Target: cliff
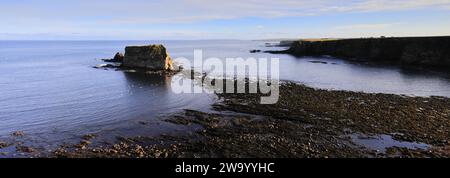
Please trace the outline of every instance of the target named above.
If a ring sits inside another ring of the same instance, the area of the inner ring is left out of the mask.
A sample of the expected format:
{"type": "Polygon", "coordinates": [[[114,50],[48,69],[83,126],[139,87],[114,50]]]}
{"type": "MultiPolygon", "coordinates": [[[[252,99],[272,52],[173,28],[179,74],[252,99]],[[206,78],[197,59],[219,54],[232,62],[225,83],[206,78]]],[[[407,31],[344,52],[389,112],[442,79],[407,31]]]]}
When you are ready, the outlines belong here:
{"type": "Polygon", "coordinates": [[[287,53],[298,56],[313,56],[328,55],[345,59],[362,61],[385,62],[390,62],[405,65],[415,65],[439,67],[450,67],[450,36],[445,36],[441,37],[410,37],[388,38],[373,38],[347,39],[316,41],[295,41],[288,50],[284,51],[272,52],[273,53],[287,53]]]}

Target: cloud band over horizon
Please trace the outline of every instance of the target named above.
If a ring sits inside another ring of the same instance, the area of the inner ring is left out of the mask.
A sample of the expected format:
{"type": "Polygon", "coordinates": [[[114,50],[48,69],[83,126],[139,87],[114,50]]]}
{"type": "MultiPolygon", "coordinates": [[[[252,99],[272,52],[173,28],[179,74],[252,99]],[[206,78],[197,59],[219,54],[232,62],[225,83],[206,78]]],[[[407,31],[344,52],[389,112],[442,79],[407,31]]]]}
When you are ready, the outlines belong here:
{"type": "Polygon", "coordinates": [[[450,0],[351,0],[347,1],[329,0],[308,1],[304,0],[280,0],[276,1],[260,0],[230,0],[226,1],[210,0],[159,0],[155,1],[133,0],[124,1],[112,0],[67,0],[63,1],[51,0],[17,0],[15,1],[0,2],[0,14],[3,18],[0,30],[0,39],[6,40],[47,39],[158,39],[262,39],[273,38],[303,38],[336,37],[399,36],[419,36],[450,35],[450,23],[447,19],[450,15],[450,0]]]}

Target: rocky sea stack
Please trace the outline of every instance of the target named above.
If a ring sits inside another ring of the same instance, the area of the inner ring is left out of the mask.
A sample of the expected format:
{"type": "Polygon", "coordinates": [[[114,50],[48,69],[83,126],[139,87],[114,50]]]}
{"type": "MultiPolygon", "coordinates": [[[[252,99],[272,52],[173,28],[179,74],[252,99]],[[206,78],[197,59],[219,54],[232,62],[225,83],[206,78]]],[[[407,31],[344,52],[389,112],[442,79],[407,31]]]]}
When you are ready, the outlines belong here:
{"type": "Polygon", "coordinates": [[[125,53],[123,63],[123,67],[138,68],[143,68],[153,70],[173,70],[173,66],[171,58],[166,49],[163,45],[148,45],[144,46],[127,46],[125,49],[125,53]]]}

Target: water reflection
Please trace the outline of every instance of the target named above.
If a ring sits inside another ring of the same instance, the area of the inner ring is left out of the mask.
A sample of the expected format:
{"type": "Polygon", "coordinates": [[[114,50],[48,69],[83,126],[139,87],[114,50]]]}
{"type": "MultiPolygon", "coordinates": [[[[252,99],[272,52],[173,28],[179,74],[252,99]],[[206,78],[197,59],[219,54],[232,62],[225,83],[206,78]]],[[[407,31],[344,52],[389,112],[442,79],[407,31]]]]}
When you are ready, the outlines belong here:
{"type": "Polygon", "coordinates": [[[176,105],[181,100],[182,102],[183,98],[179,98],[179,100],[173,100],[171,89],[171,85],[172,77],[167,75],[152,74],[134,73],[124,72],[123,75],[125,76],[127,88],[127,96],[123,98],[125,102],[128,107],[124,108],[128,113],[140,113],[140,116],[135,117],[154,117],[164,111],[168,111],[176,105]]]}
{"type": "MultiPolygon", "coordinates": [[[[180,77],[189,80],[192,78],[186,78],[182,73],[175,75],[155,73],[147,74],[149,73],[130,73],[124,72],[124,74],[128,88],[128,95],[125,99],[127,100],[129,106],[134,106],[127,108],[129,112],[144,112],[151,116],[161,114],[174,112],[190,108],[203,110],[210,107],[213,102],[215,97],[206,93],[179,93],[174,91],[172,87],[180,87],[178,82],[180,77]]],[[[194,82],[196,88],[201,86],[194,82]]]]}
{"type": "Polygon", "coordinates": [[[124,75],[126,79],[127,83],[130,88],[130,89],[147,88],[145,89],[152,88],[163,88],[169,91],[171,87],[172,77],[171,75],[152,73],[148,73],[128,72],[124,72],[124,75]]]}
{"type": "Polygon", "coordinates": [[[279,55],[281,68],[280,75],[282,79],[299,82],[313,87],[326,89],[341,90],[358,91],[374,93],[384,93],[403,94],[413,96],[450,96],[450,91],[448,87],[450,84],[450,73],[440,70],[425,69],[406,67],[401,67],[393,65],[374,64],[359,62],[354,62],[335,58],[323,57],[304,57],[298,58],[287,55],[279,55]],[[314,63],[309,61],[322,61],[314,63]]]}

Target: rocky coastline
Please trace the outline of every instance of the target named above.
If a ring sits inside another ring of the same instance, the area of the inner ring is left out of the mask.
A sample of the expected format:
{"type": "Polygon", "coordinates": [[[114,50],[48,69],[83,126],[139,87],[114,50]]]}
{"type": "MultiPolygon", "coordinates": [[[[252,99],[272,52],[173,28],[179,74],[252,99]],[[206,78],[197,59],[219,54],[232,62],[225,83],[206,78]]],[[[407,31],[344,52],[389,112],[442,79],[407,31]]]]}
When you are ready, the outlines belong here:
{"type": "Polygon", "coordinates": [[[450,66],[450,36],[443,36],[441,37],[392,37],[348,39],[316,40],[301,40],[293,42],[289,48],[289,49],[281,51],[266,51],[267,53],[282,54],[289,54],[301,57],[302,56],[322,56],[326,55],[354,61],[366,61],[378,63],[389,63],[408,66],[418,66],[444,68],[448,69],[450,66]]]}
{"type": "MultiPolygon", "coordinates": [[[[450,99],[445,97],[414,97],[410,96],[316,89],[301,84],[285,81],[280,86],[280,101],[273,105],[264,105],[259,102],[262,94],[238,93],[212,94],[219,99],[211,107],[212,113],[186,109],[160,118],[166,123],[187,128],[189,132],[185,134],[161,135],[151,137],[138,135],[127,137],[118,136],[114,143],[97,143],[95,139],[98,135],[92,134],[84,135],[78,144],[65,144],[54,150],[41,150],[17,142],[0,140],[0,148],[13,147],[27,157],[86,158],[279,158],[384,158],[392,157],[424,158],[450,158],[450,99]]],[[[175,69],[168,53],[162,44],[143,46],[126,47],[125,54],[117,53],[114,58],[104,61],[118,64],[106,64],[97,68],[121,70],[125,72],[156,73],[163,76],[176,74],[180,69],[175,69]]],[[[18,131],[11,134],[12,139],[23,137],[26,133],[18,131]]],[[[296,49],[296,42],[289,50],[296,49]]]]}
{"type": "Polygon", "coordinates": [[[443,97],[414,97],[386,94],[373,94],[344,91],[332,91],[316,89],[299,84],[286,82],[281,85],[280,91],[281,97],[279,103],[274,105],[259,105],[260,94],[222,94],[216,95],[222,100],[211,107],[217,112],[209,113],[192,110],[186,110],[163,118],[166,122],[191,128],[195,131],[190,134],[174,135],[162,135],[154,137],[138,136],[125,138],[119,137],[116,144],[97,146],[90,146],[90,142],[84,142],[77,145],[63,147],[50,153],[52,157],[68,157],[72,158],[87,157],[130,158],[264,158],[332,158],[367,157],[407,157],[411,158],[424,157],[431,157],[435,158],[450,157],[450,99],[443,97]],[[364,143],[374,141],[374,145],[364,143]]]}

